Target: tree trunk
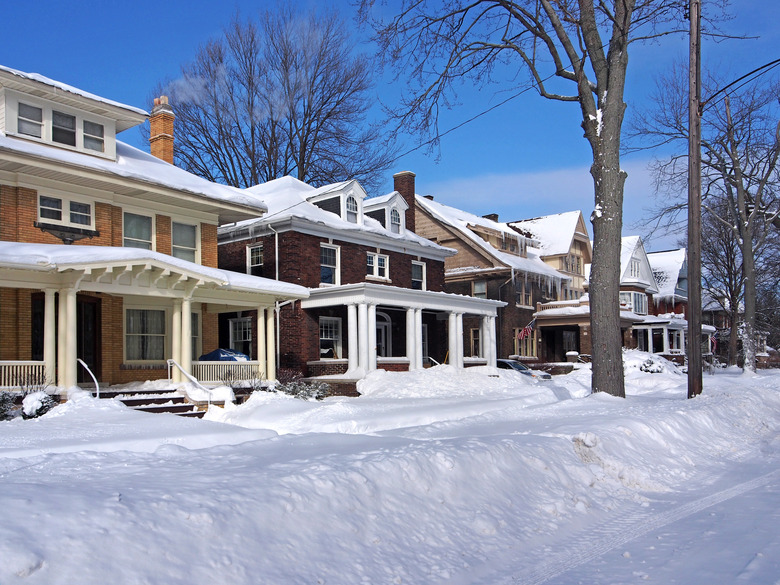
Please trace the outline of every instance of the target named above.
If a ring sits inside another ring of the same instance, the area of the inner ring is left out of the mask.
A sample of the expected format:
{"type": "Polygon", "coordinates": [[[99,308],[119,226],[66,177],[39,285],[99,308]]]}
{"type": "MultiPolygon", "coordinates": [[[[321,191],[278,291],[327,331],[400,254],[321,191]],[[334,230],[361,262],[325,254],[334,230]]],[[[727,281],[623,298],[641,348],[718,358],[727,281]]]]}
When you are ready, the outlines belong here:
{"type": "Polygon", "coordinates": [[[591,270],[589,290],[592,339],[592,392],[606,392],[617,397],[625,397],[625,390],[622,354],[622,338],[620,324],[619,289],[620,285],[620,257],[622,241],[622,213],[623,191],[626,174],[619,169],[619,153],[602,153],[590,169],[594,180],[596,208],[591,218],[594,232],[593,260],[591,270]]]}

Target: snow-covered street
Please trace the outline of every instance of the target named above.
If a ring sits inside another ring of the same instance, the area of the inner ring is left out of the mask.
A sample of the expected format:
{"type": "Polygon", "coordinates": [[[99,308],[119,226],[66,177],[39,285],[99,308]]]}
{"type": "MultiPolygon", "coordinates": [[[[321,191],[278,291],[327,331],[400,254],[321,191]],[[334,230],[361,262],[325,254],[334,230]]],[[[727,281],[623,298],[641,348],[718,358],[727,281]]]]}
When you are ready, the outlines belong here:
{"type": "Polygon", "coordinates": [[[587,368],[541,383],[511,371],[477,368],[460,371],[444,366],[405,374],[376,372],[360,384],[361,397],[309,402],[261,392],[239,407],[211,410],[206,421],[135,412],[113,402],[80,395],[38,420],[0,422],[0,583],[298,584],[425,583],[483,584],[780,583],[780,434],[780,371],[765,371],[753,377],[731,369],[704,376],[705,394],[687,401],[685,376],[673,370],[650,374],[639,369],[647,354],[626,353],[627,399],[590,394],[587,368]]]}

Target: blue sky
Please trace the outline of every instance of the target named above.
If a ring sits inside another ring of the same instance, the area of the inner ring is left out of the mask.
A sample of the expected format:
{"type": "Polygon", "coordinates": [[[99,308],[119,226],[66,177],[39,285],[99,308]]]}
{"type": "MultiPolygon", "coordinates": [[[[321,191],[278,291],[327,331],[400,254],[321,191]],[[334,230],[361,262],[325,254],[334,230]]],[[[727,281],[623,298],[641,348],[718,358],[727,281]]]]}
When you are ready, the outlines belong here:
{"type": "MultiPolygon", "coordinates": [[[[186,0],[157,1],[79,0],[70,1],[29,0],[4,4],[4,30],[0,38],[0,64],[27,72],[35,72],[119,102],[149,110],[150,93],[159,82],[177,78],[180,66],[192,60],[199,46],[219,34],[237,10],[245,17],[274,2],[266,0],[186,0]]],[[[592,156],[579,126],[579,113],[577,105],[550,102],[530,92],[444,137],[437,157],[422,149],[401,158],[389,173],[382,193],[392,191],[392,173],[410,169],[417,174],[417,193],[434,195],[437,200],[480,215],[496,212],[507,221],[579,209],[588,217],[593,207],[593,187],[588,170],[592,156]]],[[[733,73],[735,77],[780,56],[780,4],[774,0],[733,0],[730,33],[757,35],[760,39],[703,43],[703,65],[733,73]]],[[[645,102],[657,73],[687,55],[687,38],[667,38],[662,44],[632,47],[626,95],[629,116],[645,102]]],[[[648,153],[623,158],[623,167],[629,174],[625,192],[624,233],[646,236],[648,250],[658,250],[676,246],[673,238],[651,237],[643,220],[654,201],[652,180],[646,169],[648,153]]],[[[443,114],[441,130],[456,126],[507,96],[495,96],[488,90],[471,89],[462,93],[460,106],[443,114]]],[[[119,135],[122,140],[148,150],[137,131],[131,130],[119,135]]],[[[379,97],[390,95],[394,90],[381,81],[376,88],[379,97]]],[[[347,1],[333,4],[349,15],[347,1]]],[[[318,3],[300,2],[302,8],[318,3]]]]}

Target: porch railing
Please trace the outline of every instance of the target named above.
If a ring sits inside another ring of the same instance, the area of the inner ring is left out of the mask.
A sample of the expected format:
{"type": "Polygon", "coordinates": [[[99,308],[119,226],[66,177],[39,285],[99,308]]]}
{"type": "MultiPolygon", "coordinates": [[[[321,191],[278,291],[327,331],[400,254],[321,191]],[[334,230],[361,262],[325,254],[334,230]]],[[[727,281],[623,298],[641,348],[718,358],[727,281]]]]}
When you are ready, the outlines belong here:
{"type": "Polygon", "coordinates": [[[237,381],[244,380],[259,379],[265,377],[265,373],[259,361],[245,361],[241,362],[221,361],[208,362],[202,361],[192,362],[192,373],[195,378],[202,382],[211,383],[221,383],[227,378],[237,381]]]}
{"type": "Polygon", "coordinates": [[[17,388],[29,385],[35,381],[41,381],[45,380],[45,363],[42,361],[0,361],[0,388],[17,388]]]}

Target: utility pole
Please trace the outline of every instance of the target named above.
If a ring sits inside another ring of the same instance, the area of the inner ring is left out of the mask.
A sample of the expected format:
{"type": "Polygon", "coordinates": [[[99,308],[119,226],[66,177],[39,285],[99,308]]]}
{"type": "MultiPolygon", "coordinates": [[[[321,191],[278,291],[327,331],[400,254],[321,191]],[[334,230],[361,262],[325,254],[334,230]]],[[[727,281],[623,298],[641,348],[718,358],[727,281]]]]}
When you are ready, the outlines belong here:
{"type": "Polygon", "coordinates": [[[690,47],[689,60],[689,132],[688,155],[688,353],[688,398],[692,398],[702,393],[701,304],[701,62],[701,35],[700,31],[701,15],[701,0],[689,0],[690,47]]]}

